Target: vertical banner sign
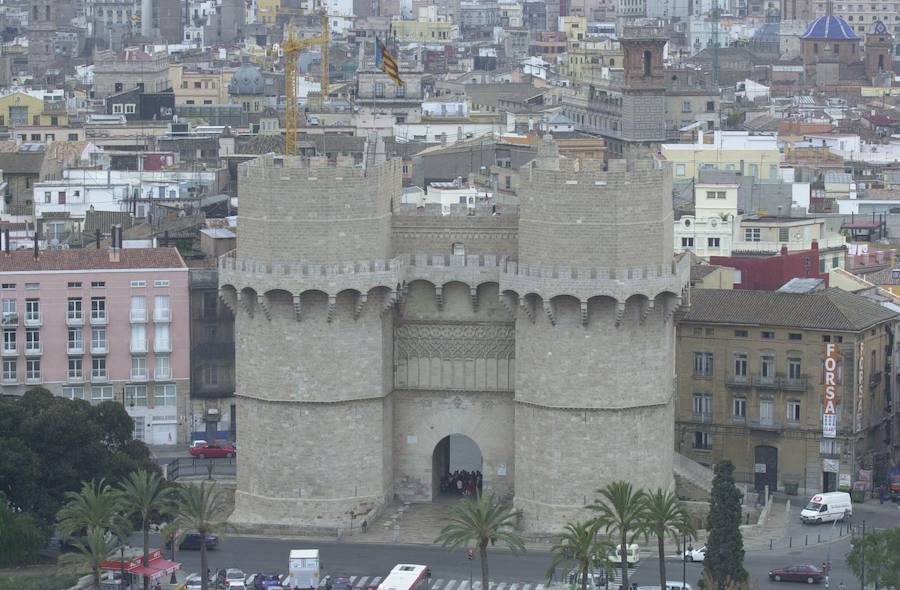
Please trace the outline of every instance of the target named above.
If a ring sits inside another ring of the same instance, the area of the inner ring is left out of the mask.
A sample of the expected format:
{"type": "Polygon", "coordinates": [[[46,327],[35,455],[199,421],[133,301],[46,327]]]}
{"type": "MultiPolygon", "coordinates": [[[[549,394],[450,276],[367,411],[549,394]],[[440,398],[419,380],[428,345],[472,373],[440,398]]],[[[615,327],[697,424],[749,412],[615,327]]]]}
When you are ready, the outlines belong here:
{"type": "Polygon", "coordinates": [[[864,375],[865,369],[865,353],[864,342],[860,342],[857,360],[857,382],[856,401],[855,424],[855,432],[857,433],[861,431],[863,427],[863,404],[865,389],[864,375]]]}
{"type": "Polygon", "coordinates": [[[837,433],[836,412],[837,397],[838,353],[837,344],[829,342],[825,344],[824,365],[824,386],[823,409],[823,438],[835,438],[837,433]]]}

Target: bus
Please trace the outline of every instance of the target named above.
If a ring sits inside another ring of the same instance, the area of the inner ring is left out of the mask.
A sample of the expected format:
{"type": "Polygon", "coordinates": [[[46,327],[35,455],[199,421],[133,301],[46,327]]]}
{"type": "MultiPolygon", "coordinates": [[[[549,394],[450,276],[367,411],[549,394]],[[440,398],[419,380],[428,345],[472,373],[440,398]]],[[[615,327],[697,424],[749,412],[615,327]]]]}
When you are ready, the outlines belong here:
{"type": "Polygon", "coordinates": [[[429,567],[424,565],[404,564],[398,564],[393,568],[389,574],[379,585],[377,590],[429,590],[431,583],[431,572],[429,567]]]}

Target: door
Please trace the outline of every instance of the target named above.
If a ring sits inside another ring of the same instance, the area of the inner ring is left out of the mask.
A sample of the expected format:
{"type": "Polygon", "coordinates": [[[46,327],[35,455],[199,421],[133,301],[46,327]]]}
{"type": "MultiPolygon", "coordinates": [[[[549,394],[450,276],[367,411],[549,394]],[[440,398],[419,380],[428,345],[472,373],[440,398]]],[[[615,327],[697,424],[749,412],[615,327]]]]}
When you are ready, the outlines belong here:
{"type": "Polygon", "coordinates": [[[66,204],[66,192],[61,190],[58,194],[58,204],[63,205],[61,204],[66,204]]]}
{"type": "Polygon", "coordinates": [[[778,452],[776,447],[762,445],[755,447],[754,483],[756,492],[763,492],[768,484],[770,493],[776,491],[777,487],[778,452]]]}

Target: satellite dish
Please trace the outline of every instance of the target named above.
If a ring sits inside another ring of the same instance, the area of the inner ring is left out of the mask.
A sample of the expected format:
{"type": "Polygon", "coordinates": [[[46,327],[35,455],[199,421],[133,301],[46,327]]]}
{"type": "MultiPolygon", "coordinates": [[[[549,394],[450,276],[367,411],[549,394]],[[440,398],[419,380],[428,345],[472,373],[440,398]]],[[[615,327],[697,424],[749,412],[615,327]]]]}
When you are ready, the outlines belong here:
{"type": "Polygon", "coordinates": [[[56,247],[60,244],[59,239],[55,238],[54,238],[50,240],[50,246],[55,248],[56,247]]]}

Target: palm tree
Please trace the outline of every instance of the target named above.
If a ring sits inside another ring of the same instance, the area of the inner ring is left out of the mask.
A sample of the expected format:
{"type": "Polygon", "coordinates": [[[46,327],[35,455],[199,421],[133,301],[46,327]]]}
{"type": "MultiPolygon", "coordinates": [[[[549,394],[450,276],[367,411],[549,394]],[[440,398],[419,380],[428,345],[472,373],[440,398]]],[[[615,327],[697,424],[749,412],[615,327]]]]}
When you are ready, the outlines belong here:
{"type": "Polygon", "coordinates": [[[658,550],[660,584],[661,588],[666,588],[666,579],[664,555],[664,542],[666,536],[671,536],[677,544],[680,536],[686,535],[692,537],[695,531],[691,521],[691,517],[684,503],[675,496],[672,492],[657,488],[656,492],[648,493],[645,497],[644,530],[646,535],[653,535],[657,538],[658,550]]]}
{"type": "MultiPolygon", "coordinates": [[[[151,520],[158,515],[166,513],[172,509],[174,501],[174,489],[166,486],[159,474],[141,469],[131,473],[120,485],[123,506],[127,513],[140,516],[143,535],[143,566],[147,568],[149,561],[149,537],[151,520]]],[[[143,590],[149,590],[150,578],[145,575],[143,579],[143,590]]]]}
{"type": "Polygon", "coordinates": [[[453,550],[471,543],[476,544],[480,552],[482,584],[483,590],[489,590],[489,574],[487,554],[488,545],[494,546],[499,540],[515,552],[525,550],[521,536],[515,529],[513,523],[516,517],[515,513],[492,495],[479,494],[475,499],[466,499],[462,502],[451,507],[448,522],[443,528],[435,542],[453,550]]]}
{"type": "Polygon", "coordinates": [[[213,533],[223,531],[227,525],[222,519],[227,507],[225,499],[215,482],[211,483],[204,481],[199,484],[189,484],[182,487],[179,491],[178,503],[175,510],[176,522],[180,530],[197,532],[201,538],[200,549],[201,589],[207,590],[208,584],[208,562],[206,542],[207,536],[213,533]]]}
{"type": "Polygon", "coordinates": [[[628,545],[633,541],[635,536],[641,533],[643,527],[645,506],[644,502],[645,494],[643,490],[635,491],[630,483],[623,481],[615,481],[597,491],[601,497],[588,507],[598,513],[594,520],[600,528],[604,530],[607,536],[614,535],[618,537],[619,545],[618,550],[622,575],[622,588],[629,589],[627,567],[628,545]]]}
{"type": "Polygon", "coordinates": [[[120,493],[102,480],[98,481],[84,482],[79,492],[66,492],[65,497],[67,501],[57,514],[59,533],[62,538],[68,538],[93,527],[122,536],[128,528],[128,523],[122,516],[122,499],[120,493]]]}
{"type": "Polygon", "coordinates": [[[596,522],[590,521],[586,522],[567,523],[563,531],[560,535],[560,543],[552,547],[553,558],[547,573],[548,582],[552,580],[553,575],[558,567],[572,561],[576,563],[581,590],[586,590],[588,577],[596,564],[600,564],[606,573],[610,568],[608,554],[613,550],[612,544],[607,541],[598,539],[599,528],[596,522]]]}
{"type": "Polygon", "coordinates": [[[87,530],[86,535],[80,539],[73,539],[71,543],[75,551],[61,556],[59,560],[60,565],[64,567],[72,567],[78,572],[89,570],[93,575],[94,588],[99,589],[102,566],[103,562],[112,559],[121,546],[119,538],[108,530],[98,526],[90,526],[87,530]]]}

